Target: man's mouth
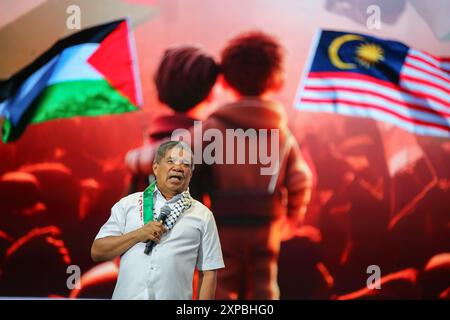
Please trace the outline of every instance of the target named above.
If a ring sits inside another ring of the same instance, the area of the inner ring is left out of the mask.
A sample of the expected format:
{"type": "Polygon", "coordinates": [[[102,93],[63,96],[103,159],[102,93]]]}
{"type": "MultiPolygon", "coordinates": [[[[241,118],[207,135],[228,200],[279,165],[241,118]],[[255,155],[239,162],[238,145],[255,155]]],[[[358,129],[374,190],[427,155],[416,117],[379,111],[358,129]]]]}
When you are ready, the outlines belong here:
{"type": "Polygon", "coordinates": [[[182,181],[184,178],[182,174],[170,174],[168,180],[172,182],[178,183],[182,181]]]}

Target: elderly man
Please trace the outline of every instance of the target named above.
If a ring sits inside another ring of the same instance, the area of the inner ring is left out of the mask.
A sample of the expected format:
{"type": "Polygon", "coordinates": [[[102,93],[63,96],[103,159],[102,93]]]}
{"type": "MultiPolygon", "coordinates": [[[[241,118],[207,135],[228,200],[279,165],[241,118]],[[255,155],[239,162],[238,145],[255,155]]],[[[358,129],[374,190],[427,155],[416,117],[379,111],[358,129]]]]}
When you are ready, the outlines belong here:
{"type": "Polygon", "coordinates": [[[199,299],[214,299],[216,284],[216,270],[224,267],[218,232],[213,215],[209,209],[191,197],[188,188],[193,169],[193,153],[187,145],[178,141],[168,141],[159,146],[152,169],[157,179],[143,192],[138,192],[123,198],[113,206],[109,220],[102,226],[92,246],[91,255],[94,261],[106,261],[121,255],[119,275],[112,299],[191,299],[193,276],[196,266],[199,271],[199,299]],[[145,254],[146,248],[152,249],[145,254]],[[162,216],[167,216],[163,223],[162,216]]]}

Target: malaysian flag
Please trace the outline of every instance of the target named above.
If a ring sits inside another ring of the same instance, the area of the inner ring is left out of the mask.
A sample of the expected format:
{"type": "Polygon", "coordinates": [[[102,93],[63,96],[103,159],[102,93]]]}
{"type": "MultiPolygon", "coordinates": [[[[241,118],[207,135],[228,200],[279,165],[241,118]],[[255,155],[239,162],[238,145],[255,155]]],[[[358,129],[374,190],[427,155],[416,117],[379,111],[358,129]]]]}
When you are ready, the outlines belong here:
{"type": "Polygon", "coordinates": [[[319,31],[310,59],[310,64],[306,69],[306,75],[302,82],[296,98],[295,104],[298,109],[308,111],[331,112],[349,116],[372,118],[379,121],[387,122],[418,135],[429,135],[443,137],[450,137],[450,58],[439,58],[423,51],[413,49],[399,42],[384,40],[362,34],[327,31],[319,31]]]}

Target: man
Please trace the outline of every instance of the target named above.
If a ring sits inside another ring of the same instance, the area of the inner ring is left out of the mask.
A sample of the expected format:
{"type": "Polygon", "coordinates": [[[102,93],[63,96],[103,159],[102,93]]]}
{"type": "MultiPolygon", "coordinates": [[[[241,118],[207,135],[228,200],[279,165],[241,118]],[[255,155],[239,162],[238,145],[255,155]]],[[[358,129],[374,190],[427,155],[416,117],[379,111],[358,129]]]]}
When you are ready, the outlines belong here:
{"type": "MultiPolygon", "coordinates": [[[[298,145],[288,128],[286,115],[283,106],[270,98],[271,94],[281,89],[284,83],[283,60],[283,49],[277,40],[269,35],[258,31],[241,34],[230,40],[222,51],[221,58],[222,84],[235,96],[235,101],[221,107],[209,116],[203,124],[203,131],[212,128],[220,131],[225,137],[227,131],[240,129],[247,130],[278,130],[279,136],[262,136],[258,134],[258,144],[272,145],[271,139],[277,139],[279,169],[271,175],[261,175],[262,164],[214,164],[209,167],[210,192],[211,208],[215,215],[223,245],[224,259],[228,269],[219,271],[217,296],[221,299],[279,299],[279,291],[277,280],[277,263],[281,240],[288,233],[293,234],[303,219],[310,198],[312,181],[310,169],[303,158],[298,145]]],[[[244,145],[246,156],[255,151],[249,144],[244,145]]]]}
{"type": "Polygon", "coordinates": [[[156,179],[145,191],[132,194],[122,199],[113,206],[110,218],[101,229],[92,245],[91,254],[94,261],[106,261],[121,255],[119,275],[112,299],[192,299],[192,284],[195,267],[199,269],[199,299],[214,299],[216,284],[216,270],[224,267],[218,234],[213,215],[204,205],[190,197],[188,188],[193,169],[193,154],[186,144],[176,141],[162,143],[156,153],[153,169],[156,179]],[[147,241],[153,241],[157,243],[148,255],[144,253],[147,241]],[[161,212],[171,211],[164,223],[158,220],[161,212]]]}

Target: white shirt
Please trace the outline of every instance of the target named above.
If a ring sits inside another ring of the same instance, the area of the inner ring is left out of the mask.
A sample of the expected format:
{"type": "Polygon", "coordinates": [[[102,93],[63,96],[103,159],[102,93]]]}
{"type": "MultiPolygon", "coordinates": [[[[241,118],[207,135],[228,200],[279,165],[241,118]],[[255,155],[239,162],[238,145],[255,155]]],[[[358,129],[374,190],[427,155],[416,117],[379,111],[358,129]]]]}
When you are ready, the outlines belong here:
{"type": "Polygon", "coordinates": [[[169,200],[166,200],[162,194],[157,187],[156,185],[155,187],[153,201],[154,206],[153,211],[155,218],[158,218],[162,207],[167,203],[172,208],[172,203],[176,202],[181,196],[181,194],[177,195],[169,200]]]}
{"type": "MultiPolygon", "coordinates": [[[[159,244],[154,247],[150,255],[144,253],[146,243],[140,242],[133,246],[121,256],[118,278],[112,299],[192,299],[192,286],[195,267],[202,271],[219,269],[224,267],[220,242],[214,218],[212,212],[200,202],[193,200],[192,206],[180,215],[173,228],[162,236],[159,244]]],[[[135,230],[143,226],[142,191],[124,197],[112,207],[110,218],[102,227],[95,239],[99,239],[109,236],[119,236],[135,230]]],[[[155,187],[154,198],[154,213],[157,217],[162,206],[167,202],[160,192],[155,187]]]]}

